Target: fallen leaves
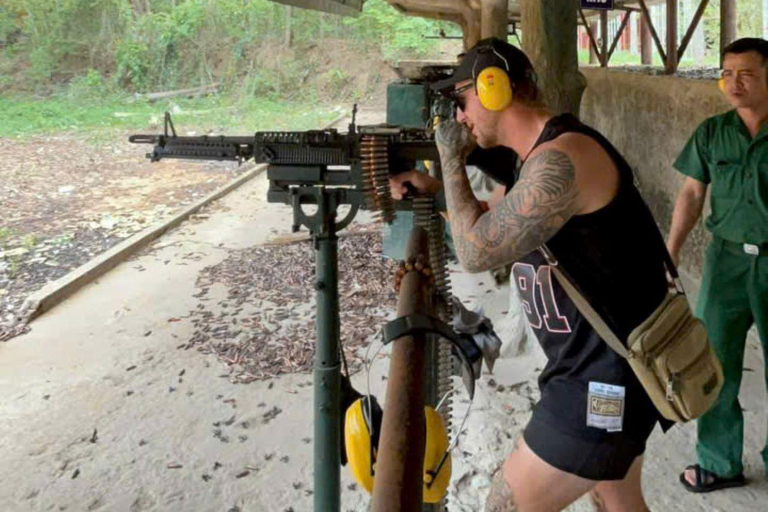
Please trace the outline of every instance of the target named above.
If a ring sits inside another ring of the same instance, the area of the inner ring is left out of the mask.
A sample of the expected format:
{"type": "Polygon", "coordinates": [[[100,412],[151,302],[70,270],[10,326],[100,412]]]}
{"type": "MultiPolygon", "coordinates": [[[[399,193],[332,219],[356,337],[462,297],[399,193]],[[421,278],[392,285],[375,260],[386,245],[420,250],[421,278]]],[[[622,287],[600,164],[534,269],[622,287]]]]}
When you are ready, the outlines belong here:
{"type": "MultiPolygon", "coordinates": [[[[230,369],[229,377],[232,382],[244,383],[271,378],[284,373],[306,372],[311,369],[316,340],[317,319],[315,309],[316,280],[315,275],[315,254],[311,242],[298,242],[290,244],[231,251],[226,260],[202,271],[196,283],[200,291],[193,296],[200,301],[189,315],[195,330],[183,349],[195,348],[204,354],[213,354],[230,369]],[[226,298],[213,303],[211,289],[223,286],[226,290],[226,298]]],[[[381,328],[388,314],[395,310],[396,299],[391,283],[395,263],[381,257],[381,235],[375,231],[358,236],[340,238],[338,288],[340,299],[341,338],[344,354],[352,372],[363,364],[360,351],[381,328]]]]}

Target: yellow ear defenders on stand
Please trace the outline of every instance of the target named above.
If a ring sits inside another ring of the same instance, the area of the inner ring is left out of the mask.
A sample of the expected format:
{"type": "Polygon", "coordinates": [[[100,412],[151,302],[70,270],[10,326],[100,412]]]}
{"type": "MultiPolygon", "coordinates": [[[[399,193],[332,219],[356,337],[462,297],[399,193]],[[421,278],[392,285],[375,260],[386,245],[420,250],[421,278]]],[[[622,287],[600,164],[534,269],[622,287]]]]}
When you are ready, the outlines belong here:
{"type": "MultiPolygon", "coordinates": [[[[381,407],[370,391],[367,395],[357,399],[346,410],[344,428],[344,445],[349,466],[355,481],[368,492],[372,493],[375,479],[377,452],[383,414],[381,407]]],[[[470,336],[455,334],[448,326],[427,315],[414,314],[390,321],[384,328],[384,343],[370,360],[365,356],[369,390],[370,386],[370,368],[368,361],[375,360],[379,352],[387,343],[404,335],[428,332],[438,334],[441,339],[451,343],[464,369],[463,380],[470,398],[470,405],[467,409],[458,432],[462,431],[469,414],[475,388],[475,381],[479,374],[479,366],[482,353],[470,336]]],[[[428,503],[438,503],[445,497],[450,480],[452,467],[450,451],[456,444],[458,437],[450,444],[446,427],[439,411],[443,401],[451,394],[450,390],[435,407],[425,406],[426,439],[423,472],[423,502],[428,503]]]]}
{"type": "MultiPolygon", "coordinates": [[[[369,493],[373,491],[378,445],[383,412],[375,397],[369,395],[357,400],[347,409],[344,432],[346,451],[349,466],[355,481],[369,493]]],[[[424,503],[438,503],[446,495],[452,468],[448,436],[442,417],[434,408],[425,405],[426,441],[424,463],[424,476],[423,499],[424,503]]]]}
{"type": "MultiPolygon", "coordinates": [[[[509,76],[509,65],[506,59],[494,49],[491,44],[483,51],[492,52],[503,64],[504,68],[496,66],[487,66],[477,72],[473,68],[473,78],[475,85],[477,95],[482,106],[486,109],[492,111],[500,111],[506,108],[510,105],[513,98],[513,92],[511,82],[509,76]]],[[[477,61],[474,66],[477,67],[477,61]]]]}

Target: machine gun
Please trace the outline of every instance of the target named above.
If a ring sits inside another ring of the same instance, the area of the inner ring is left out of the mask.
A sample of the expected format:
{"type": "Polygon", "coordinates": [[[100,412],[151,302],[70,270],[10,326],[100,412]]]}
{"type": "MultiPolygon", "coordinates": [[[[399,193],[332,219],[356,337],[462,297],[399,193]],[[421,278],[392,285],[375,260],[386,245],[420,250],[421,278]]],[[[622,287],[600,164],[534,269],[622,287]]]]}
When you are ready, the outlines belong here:
{"type": "MultiPolygon", "coordinates": [[[[413,169],[417,161],[439,161],[432,130],[394,127],[385,125],[355,126],[356,105],[348,133],[340,133],[335,129],[313,130],[302,132],[257,132],[251,136],[178,136],[169,113],[165,114],[164,134],[154,135],[131,135],[128,140],[133,143],[153,144],[153,151],[146,156],[153,162],[165,159],[182,159],[244,162],[249,160],[268,164],[267,177],[270,183],[267,201],[294,205],[294,232],[303,224],[314,234],[324,227],[305,215],[299,205],[321,203],[321,197],[331,191],[336,206],[343,204],[353,207],[346,218],[336,223],[336,230],[346,227],[361,207],[375,211],[383,222],[391,223],[395,215],[395,208],[389,189],[388,176],[413,169]]],[[[399,207],[408,208],[406,203],[399,207]]]]}

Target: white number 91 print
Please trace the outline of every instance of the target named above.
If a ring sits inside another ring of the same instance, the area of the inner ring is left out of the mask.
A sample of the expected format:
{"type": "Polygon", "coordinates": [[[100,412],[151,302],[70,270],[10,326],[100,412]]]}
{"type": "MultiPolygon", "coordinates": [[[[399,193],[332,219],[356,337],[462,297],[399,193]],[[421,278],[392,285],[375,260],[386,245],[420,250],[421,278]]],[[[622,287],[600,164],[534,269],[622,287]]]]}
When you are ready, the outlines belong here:
{"type": "Polygon", "coordinates": [[[542,265],[536,270],[533,265],[525,263],[514,263],[511,272],[519,291],[525,312],[532,328],[540,329],[544,326],[549,332],[558,333],[571,333],[571,328],[567,318],[561,315],[556,303],[552,286],[552,277],[550,265],[542,265]],[[543,305],[543,316],[539,310],[538,303],[543,305]],[[540,301],[535,300],[538,294],[540,301]]]}

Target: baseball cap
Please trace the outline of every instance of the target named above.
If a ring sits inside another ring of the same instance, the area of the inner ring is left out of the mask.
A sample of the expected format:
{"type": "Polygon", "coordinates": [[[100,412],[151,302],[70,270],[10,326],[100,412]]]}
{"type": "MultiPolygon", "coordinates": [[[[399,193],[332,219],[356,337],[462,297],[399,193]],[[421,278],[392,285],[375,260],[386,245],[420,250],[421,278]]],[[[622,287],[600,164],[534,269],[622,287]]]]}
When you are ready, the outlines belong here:
{"type": "Polygon", "coordinates": [[[506,70],[512,83],[518,82],[526,79],[532,79],[535,75],[532,64],[526,55],[518,48],[497,38],[488,38],[480,41],[470,50],[465,55],[451,77],[431,84],[432,89],[447,96],[457,83],[467,80],[474,80],[477,73],[488,67],[494,66],[506,70]]]}

